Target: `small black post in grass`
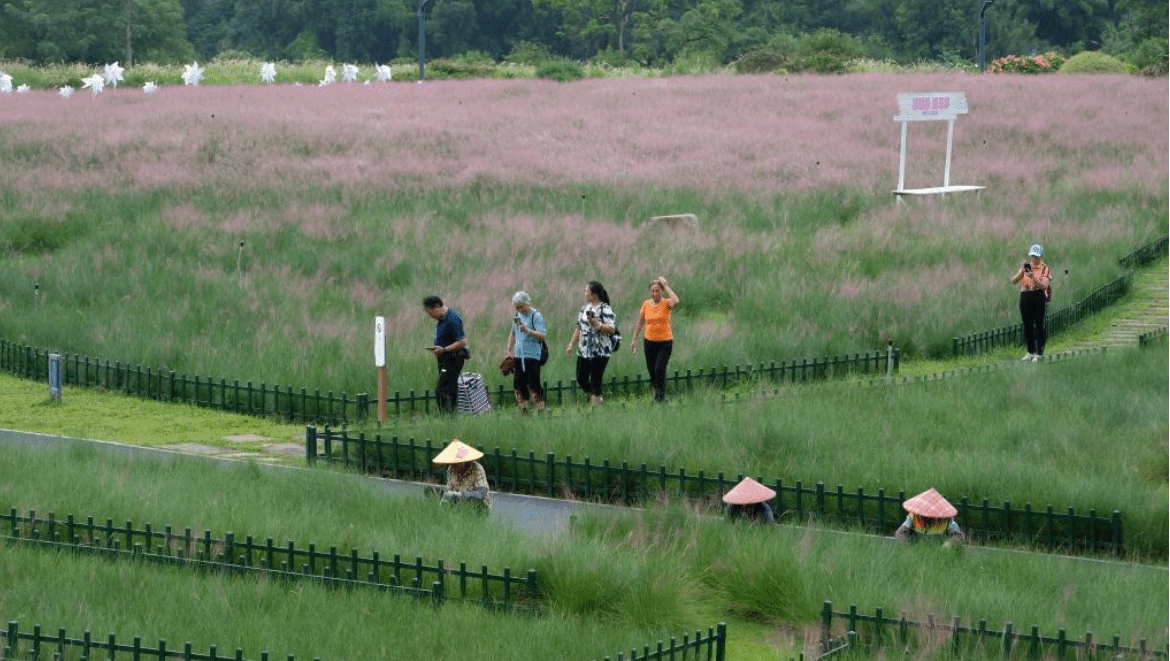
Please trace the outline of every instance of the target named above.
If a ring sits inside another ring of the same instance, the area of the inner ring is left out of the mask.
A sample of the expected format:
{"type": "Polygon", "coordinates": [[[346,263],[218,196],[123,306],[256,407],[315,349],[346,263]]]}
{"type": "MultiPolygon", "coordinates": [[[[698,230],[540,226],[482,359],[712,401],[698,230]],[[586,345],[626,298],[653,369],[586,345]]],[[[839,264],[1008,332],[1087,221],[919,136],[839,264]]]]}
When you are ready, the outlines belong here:
{"type": "Polygon", "coordinates": [[[979,39],[979,58],[980,74],[985,73],[986,67],[986,23],[985,14],[988,8],[996,0],[984,0],[980,12],[979,39]]]}
{"type": "Polygon", "coordinates": [[[421,83],[425,78],[424,60],[425,54],[425,7],[429,0],[419,0],[418,9],[418,26],[419,34],[418,67],[419,71],[418,82],[421,83]]]}

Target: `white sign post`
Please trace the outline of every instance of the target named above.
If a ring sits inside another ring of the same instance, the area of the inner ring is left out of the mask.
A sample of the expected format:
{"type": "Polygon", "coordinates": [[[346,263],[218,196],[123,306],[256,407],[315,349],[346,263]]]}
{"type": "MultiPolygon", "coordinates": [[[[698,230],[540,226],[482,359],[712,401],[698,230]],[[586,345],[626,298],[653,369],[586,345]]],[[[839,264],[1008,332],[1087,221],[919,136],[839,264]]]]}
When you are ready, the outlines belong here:
{"type": "Polygon", "coordinates": [[[385,347],[385,324],[384,317],[378,315],[375,319],[375,344],[374,348],[375,364],[378,369],[378,418],[379,424],[384,423],[386,418],[386,393],[387,381],[385,347]]]}
{"type": "Polygon", "coordinates": [[[940,93],[901,93],[897,95],[899,114],[892,119],[901,123],[901,140],[897,189],[892,192],[900,203],[903,195],[924,195],[983,190],[984,186],[960,185],[950,185],[950,174],[953,144],[954,122],[957,117],[968,112],[967,103],[963,92],[942,92],[940,93]],[[940,187],[905,189],[905,175],[907,144],[907,128],[910,121],[939,121],[945,119],[948,123],[946,156],[943,185],[940,187]]]}

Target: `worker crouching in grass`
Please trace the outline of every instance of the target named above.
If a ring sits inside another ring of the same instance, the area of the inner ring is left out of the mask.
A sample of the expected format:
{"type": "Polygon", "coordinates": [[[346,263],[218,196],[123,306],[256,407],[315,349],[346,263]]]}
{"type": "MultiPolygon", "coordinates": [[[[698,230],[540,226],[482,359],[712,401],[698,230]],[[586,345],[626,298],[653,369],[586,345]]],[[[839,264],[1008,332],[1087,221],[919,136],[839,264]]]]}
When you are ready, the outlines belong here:
{"type": "Polygon", "coordinates": [[[908,513],[907,518],[895,532],[895,538],[901,541],[908,541],[915,538],[927,538],[944,539],[944,545],[964,542],[964,535],[954,518],[959,511],[934,489],[930,489],[905,501],[902,506],[908,513]]]}
{"type": "Polygon", "coordinates": [[[453,506],[469,505],[480,509],[485,513],[489,511],[491,506],[491,496],[485,470],[476,460],[484,457],[482,452],[454,438],[451,443],[432,460],[435,465],[447,465],[447,485],[440,502],[453,506]]]}
{"type": "Polygon", "coordinates": [[[774,523],[774,514],[767,502],[776,496],[776,492],[749,477],[745,477],[742,481],[725,494],[722,499],[727,505],[726,512],[728,519],[733,521],[744,520],[754,523],[774,523]]]}

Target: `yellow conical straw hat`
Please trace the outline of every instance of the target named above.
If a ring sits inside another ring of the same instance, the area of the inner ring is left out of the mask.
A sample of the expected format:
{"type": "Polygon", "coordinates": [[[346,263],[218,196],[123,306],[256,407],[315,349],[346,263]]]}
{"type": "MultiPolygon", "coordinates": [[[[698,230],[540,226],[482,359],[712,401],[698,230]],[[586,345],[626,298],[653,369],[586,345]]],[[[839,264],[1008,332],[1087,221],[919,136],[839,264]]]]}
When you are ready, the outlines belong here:
{"type": "Polygon", "coordinates": [[[482,452],[462,442],[457,439],[453,439],[451,443],[432,460],[434,464],[454,464],[474,461],[484,456],[482,452]]]}
{"type": "Polygon", "coordinates": [[[777,492],[746,476],[742,481],[724,495],[722,499],[726,504],[744,505],[765,502],[775,497],[777,492]]]}

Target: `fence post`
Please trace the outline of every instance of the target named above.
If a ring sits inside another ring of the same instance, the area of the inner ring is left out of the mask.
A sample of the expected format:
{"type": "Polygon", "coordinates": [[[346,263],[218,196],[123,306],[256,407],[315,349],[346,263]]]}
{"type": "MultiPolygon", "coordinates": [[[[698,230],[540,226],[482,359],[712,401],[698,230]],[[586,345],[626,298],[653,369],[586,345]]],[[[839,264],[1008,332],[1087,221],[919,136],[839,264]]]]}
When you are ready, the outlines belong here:
{"type": "MultiPolygon", "coordinates": [[[[822,645],[827,645],[831,637],[832,607],[831,601],[825,600],[823,604],[822,615],[822,645]]],[[[823,652],[828,650],[822,649],[823,652]]]]}
{"type": "Polygon", "coordinates": [[[313,425],[306,425],[306,459],[308,464],[315,464],[317,460],[317,444],[316,427],[313,425]]]}
{"type": "Polygon", "coordinates": [[[725,661],[725,657],[727,633],[727,625],[723,622],[719,622],[717,625],[717,637],[715,655],[715,661],[725,661]]]}
{"type": "Polygon", "coordinates": [[[18,622],[14,620],[8,623],[8,628],[6,636],[5,653],[5,658],[10,659],[17,659],[16,653],[18,646],[18,622]]]}
{"type": "Polygon", "coordinates": [[[893,371],[893,344],[892,340],[888,340],[887,346],[886,363],[886,373],[885,378],[887,383],[891,380],[893,371]]]}
{"type": "Polygon", "coordinates": [[[1114,510],[1111,519],[1111,528],[1112,538],[1111,540],[1113,556],[1120,557],[1121,553],[1121,514],[1118,510],[1114,510]]]}

